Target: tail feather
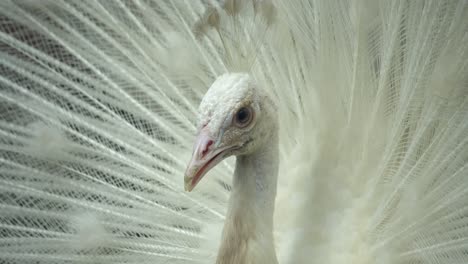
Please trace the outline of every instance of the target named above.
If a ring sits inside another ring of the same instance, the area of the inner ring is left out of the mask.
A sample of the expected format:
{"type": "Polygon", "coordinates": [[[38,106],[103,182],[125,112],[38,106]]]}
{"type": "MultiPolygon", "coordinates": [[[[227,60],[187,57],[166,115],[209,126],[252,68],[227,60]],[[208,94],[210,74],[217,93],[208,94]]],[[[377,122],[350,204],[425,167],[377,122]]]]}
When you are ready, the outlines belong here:
{"type": "MultiPolygon", "coordinates": [[[[198,232],[208,219],[223,219],[224,204],[227,199],[226,185],[228,170],[216,169],[219,180],[207,185],[196,195],[183,194],[182,174],[190,151],[190,140],[195,130],[196,105],[214,76],[214,70],[209,73],[194,70],[190,80],[197,81],[184,83],[174,71],[185,65],[175,63],[167,54],[168,46],[175,41],[183,44],[180,49],[197,43],[189,28],[180,31],[179,21],[186,19],[193,24],[201,7],[200,3],[188,4],[137,2],[133,3],[115,2],[105,6],[100,2],[76,3],[64,1],[42,3],[5,1],[1,3],[2,17],[0,35],[1,50],[0,75],[2,110],[0,128],[0,171],[2,184],[1,223],[1,259],[14,263],[30,263],[34,262],[61,263],[68,261],[105,263],[154,262],[182,263],[204,261],[199,244],[208,238],[198,232]],[[193,38],[189,44],[185,44],[169,31],[182,32],[193,38]]],[[[214,69],[212,53],[203,63],[214,69]]]]}
{"type": "Polygon", "coordinates": [[[313,63],[296,64],[299,69],[294,72],[307,72],[311,76],[302,78],[312,90],[308,104],[303,104],[305,114],[292,127],[298,131],[309,131],[308,135],[292,132],[298,143],[287,151],[286,163],[292,164],[282,172],[288,176],[284,181],[291,187],[278,195],[287,201],[298,198],[297,206],[304,209],[289,224],[290,230],[281,227],[286,221],[281,218],[289,208],[279,207],[278,217],[279,240],[290,234],[294,236],[292,249],[287,258],[291,263],[306,263],[313,255],[319,263],[458,263],[466,261],[467,231],[463,224],[467,221],[466,207],[468,183],[466,179],[467,147],[467,114],[466,47],[463,43],[467,26],[466,15],[467,7],[464,1],[394,2],[357,1],[350,3],[335,1],[298,1],[279,4],[284,6],[284,19],[290,23],[294,40],[304,48],[294,49],[285,60],[290,65],[298,62],[292,54],[298,50],[305,53],[298,57],[308,57],[313,63]],[[305,149],[315,149],[318,154],[311,154],[305,149]],[[311,6],[315,11],[310,12],[305,6],[311,6]]]}

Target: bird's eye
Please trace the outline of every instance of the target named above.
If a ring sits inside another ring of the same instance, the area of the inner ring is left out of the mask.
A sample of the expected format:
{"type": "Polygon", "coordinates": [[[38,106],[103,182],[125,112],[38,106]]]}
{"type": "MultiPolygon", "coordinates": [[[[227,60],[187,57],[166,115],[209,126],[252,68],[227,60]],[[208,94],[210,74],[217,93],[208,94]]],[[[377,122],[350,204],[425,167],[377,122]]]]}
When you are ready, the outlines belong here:
{"type": "Polygon", "coordinates": [[[253,112],[251,108],[247,107],[241,107],[237,112],[234,117],[234,124],[239,127],[244,127],[248,126],[251,122],[253,118],[253,112]]]}

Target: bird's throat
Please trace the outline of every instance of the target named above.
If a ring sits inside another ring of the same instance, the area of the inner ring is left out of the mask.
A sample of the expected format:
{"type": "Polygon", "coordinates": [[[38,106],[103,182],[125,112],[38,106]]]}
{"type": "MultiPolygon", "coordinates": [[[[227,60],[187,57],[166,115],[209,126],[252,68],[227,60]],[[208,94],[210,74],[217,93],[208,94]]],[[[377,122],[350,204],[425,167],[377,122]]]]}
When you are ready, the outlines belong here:
{"type": "Polygon", "coordinates": [[[223,231],[221,244],[217,259],[217,264],[277,263],[274,247],[273,232],[273,216],[276,193],[278,168],[278,141],[276,135],[273,139],[252,154],[237,157],[236,166],[233,182],[233,188],[229,203],[228,211],[223,231]]]}

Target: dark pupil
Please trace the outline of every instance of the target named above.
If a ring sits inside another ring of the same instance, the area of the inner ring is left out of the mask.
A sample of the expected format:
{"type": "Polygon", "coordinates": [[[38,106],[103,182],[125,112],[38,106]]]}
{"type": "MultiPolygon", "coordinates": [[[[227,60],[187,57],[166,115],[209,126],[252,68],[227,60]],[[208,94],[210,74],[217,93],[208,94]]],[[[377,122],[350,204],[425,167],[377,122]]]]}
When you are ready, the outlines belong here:
{"type": "Polygon", "coordinates": [[[249,113],[247,109],[245,108],[241,108],[237,113],[237,120],[242,123],[246,122],[247,120],[248,122],[249,114],[249,113]]]}

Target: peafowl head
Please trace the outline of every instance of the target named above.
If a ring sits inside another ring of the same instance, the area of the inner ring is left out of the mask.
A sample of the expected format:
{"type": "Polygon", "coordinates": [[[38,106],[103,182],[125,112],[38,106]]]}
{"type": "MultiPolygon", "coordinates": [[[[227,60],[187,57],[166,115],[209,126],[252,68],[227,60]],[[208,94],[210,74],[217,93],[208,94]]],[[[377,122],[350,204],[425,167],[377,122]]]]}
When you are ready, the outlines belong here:
{"type": "Polygon", "coordinates": [[[251,154],[264,144],[268,144],[269,139],[275,134],[277,130],[274,105],[262,89],[258,88],[253,80],[247,73],[230,73],[218,77],[206,93],[199,107],[199,124],[198,134],[195,141],[193,153],[185,174],[185,189],[190,192],[208,171],[226,158],[233,155],[238,156],[251,154]]]}

